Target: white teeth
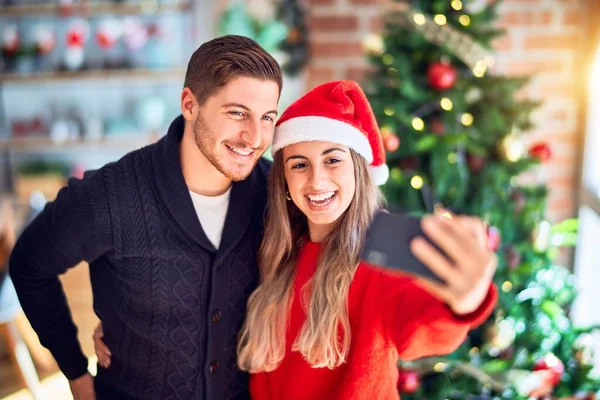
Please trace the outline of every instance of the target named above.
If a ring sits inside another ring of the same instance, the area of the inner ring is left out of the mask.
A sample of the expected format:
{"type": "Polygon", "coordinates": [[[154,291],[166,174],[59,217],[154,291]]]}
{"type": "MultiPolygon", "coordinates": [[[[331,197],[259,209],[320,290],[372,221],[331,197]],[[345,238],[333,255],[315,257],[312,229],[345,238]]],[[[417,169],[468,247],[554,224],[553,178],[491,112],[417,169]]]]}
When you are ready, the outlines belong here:
{"type": "Polygon", "coordinates": [[[248,156],[248,155],[252,154],[252,151],[244,151],[237,149],[234,148],[228,145],[227,146],[228,148],[237,154],[244,156],[248,156]]]}
{"type": "Polygon", "coordinates": [[[315,195],[308,195],[309,200],[314,201],[324,201],[330,199],[336,193],[333,191],[330,192],[322,193],[315,195]]]}

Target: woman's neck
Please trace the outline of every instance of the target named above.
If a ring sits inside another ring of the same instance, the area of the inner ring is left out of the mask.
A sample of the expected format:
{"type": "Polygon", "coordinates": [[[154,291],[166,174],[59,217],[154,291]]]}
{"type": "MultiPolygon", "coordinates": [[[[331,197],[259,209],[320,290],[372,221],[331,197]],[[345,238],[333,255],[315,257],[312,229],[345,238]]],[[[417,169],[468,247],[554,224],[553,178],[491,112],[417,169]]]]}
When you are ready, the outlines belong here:
{"type": "Polygon", "coordinates": [[[325,239],[332,231],[336,225],[334,223],[328,224],[314,224],[309,219],[308,224],[308,231],[309,237],[311,242],[318,243],[322,243],[325,239]]]}

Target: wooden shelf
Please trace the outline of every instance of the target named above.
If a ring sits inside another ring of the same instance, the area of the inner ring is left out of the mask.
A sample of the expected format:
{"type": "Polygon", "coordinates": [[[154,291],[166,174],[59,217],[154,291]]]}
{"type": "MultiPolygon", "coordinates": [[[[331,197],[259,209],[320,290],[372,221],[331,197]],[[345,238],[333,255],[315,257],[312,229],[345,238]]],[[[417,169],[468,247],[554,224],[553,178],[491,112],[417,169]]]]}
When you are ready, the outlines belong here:
{"type": "Polygon", "coordinates": [[[140,134],[141,135],[133,135],[114,137],[107,137],[96,140],[88,140],[84,139],[76,140],[70,140],[62,142],[57,142],[48,137],[15,139],[8,139],[0,140],[0,149],[6,149],[20,152],[59,151],[75,149],[79,149],[83,147],[95,148],[99,150],[117,150],[130,151],[155,142],[158,138],[157,136],[140,134]]]}
{"type": "Polygon", "coordinates": [[[68,10],[56,4],[48,4],[5,6],[0,6],[0,15],[9,16],[21,16],[45,14],[71,15],[90,16],[99,14],[122,15],[152,14],[172,11],[176,12],[185,11],[191,8],[191,3],[182,1],[170,2],[161,2],[154,0],[142,0],[135,3],[120,3],[104,1],[102,2],[84,2],[72,5],[68,10]]]}
{"type": "Polygon", "coordinates": [[[164,79],[179,79],[183,82],[185,74],[185,70],[180,68],[175,69],[161,70],[139,69],[103,70],[89,70],[69,72],[70,71],[43,72],[39,72],[28,74],[0,73],[0,82],[5,83],[25,83],[41,81],[59,81],[82,80],[92,80],[97,79],[102,80],[111,79],[126,80],[155,79],[159,82],[164,79]]]}

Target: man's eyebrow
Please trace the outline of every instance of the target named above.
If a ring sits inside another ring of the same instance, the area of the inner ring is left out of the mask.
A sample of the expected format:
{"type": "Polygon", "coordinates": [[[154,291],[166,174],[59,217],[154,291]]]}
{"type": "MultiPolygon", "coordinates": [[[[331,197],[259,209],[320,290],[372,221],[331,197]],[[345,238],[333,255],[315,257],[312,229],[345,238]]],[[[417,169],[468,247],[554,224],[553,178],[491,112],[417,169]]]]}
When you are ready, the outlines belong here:
{"type": "MultiPolygon", "coordinates": [[[[242,104],[238,103],[228,103],[222,106],[225,107],[236,107],[241,108],[248,112],[251,112],[250,108],[242,104]]],[[[273,114],[278,115],[278,111],[276,110],[271,110],[269,111],[268,111],[264,114],[273,114]]]]}

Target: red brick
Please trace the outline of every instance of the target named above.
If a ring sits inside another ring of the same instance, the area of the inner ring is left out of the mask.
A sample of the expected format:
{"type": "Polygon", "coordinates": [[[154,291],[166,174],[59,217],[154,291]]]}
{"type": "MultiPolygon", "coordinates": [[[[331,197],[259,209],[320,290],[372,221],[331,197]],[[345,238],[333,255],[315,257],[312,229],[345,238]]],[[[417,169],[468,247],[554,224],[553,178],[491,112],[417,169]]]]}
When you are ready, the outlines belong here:
{"type": "Polygon", "coordinates": [[[574,208],[574,200],[569,197],[561,197],[559,198],[551,199],[548,203],[548,209],[552,210],[553,213],[560,215],[570,215],[574,208]]]}
{"type": "Polygon", "coordinates": [[[508,63],[506,70],[508,75],[525,75],[541,73],[559,74],[565,71],[564,63],[557,56],[557,59],[544,61],[517,61],[508,63]]]}
{"type": "Polygon", "coordinates": [[[584,15],[581,11],[577,10],[566,10],[562,18],[563,20],[563,24],[569,26],[580,26],[585,23],[584,15]]]}
{"type": "Polygon", "coordinates": [[[345,57],[360,56],[364,54],[361,42],[354,41],[313,41],[311,44],[311,55],[316,58],[328,58],[345,57]]]}
{"type": "Polygon", "coordinates": [[[575,84],[571,83],[555,84],[544,81],[536,90],[536,93],[542,98],[546,98],[552,96],[574,98],[577,94],[578,89],[575,84]]]}
{"type": "Polygon", "coordinates": [[[334,79],[334,69],[327,67],[320,67],[310,66],[308,72],[308,78],[310,81],[323,82],[330,81],[334,79]]]}
{"type": "Polygon", "coordinates": [[[308,25],[311,30],[315,32],[339,32],[356,30],[358,27],[358,17],[349,15],[343,16],[335,15],[337,16],[311,16],[308,20],[308,25]]]}
{"type": "Polygon", "coordinates": [[[569,115],[565,110],[559,109],[555,110],[553,110],[548,112],[545,118],[555,121],[566,121],[569,117],[569,115]]]}
{"type": "Polygon", "coordinates": [[[377,16],[370,19],[369,24],[369,30],[372,32],[380,32],[383,30],[384,24],[384,20],[381,16],[377,16]]]}
{"type": "Polygon", "coordinates": [[[358,82],[362,82],[367,75],[369,71],[369,67],[350,67],[346,69],[345,74],[345,79],[357,81],[358,82]]]}
{"type": "Polygon", "coordinates": [[[508,50],[513,48],[513,42],[510,36],[504,36],[493,41],[492,46],[496,51],[503,51],[508,50]]]}
{"type": "Polygon", "coordinates": [[[550,178],[549,183],[549,185],[556,187],[565,188],[571,188],[575,186],[575,176],[571,175],[567,175],[569,176],[564,176],[554,177],[550,178]]]}
{"type": "Polygon", "coordinates": [[[504,13],[498,22],[499,26],[508,27],[516,25],[547,25],[551,23],[552,19],[552,13],[549,11],[512,11],[504,13]]]}
{"type": "Polygon", "coordinates": [[[580,43],[581,39],[580,35],[572,34],[548,34],[540,35],[536,34],[524,38],[524,47],[526,50],[535,49],[560,50],[560,49],[569,50],[576,49],[580,43]]]}

